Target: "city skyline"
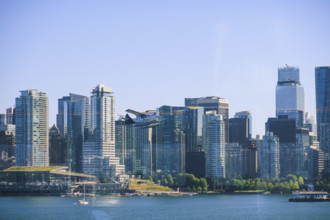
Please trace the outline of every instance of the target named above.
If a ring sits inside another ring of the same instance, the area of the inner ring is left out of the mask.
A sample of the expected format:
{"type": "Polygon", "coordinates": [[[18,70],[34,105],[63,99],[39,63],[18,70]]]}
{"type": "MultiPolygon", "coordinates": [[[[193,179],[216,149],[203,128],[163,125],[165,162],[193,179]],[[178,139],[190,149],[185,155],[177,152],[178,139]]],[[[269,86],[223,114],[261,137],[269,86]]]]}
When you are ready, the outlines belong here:
{"type": "Polygon", "coordinates": [[[234,117],[235,112],[251,111],[253,119],[252,135],[264,134],[264,125],[268,117],[275,117],[275,90],[277,79],[277,68],[287,65],[300,67],[300,80],[305,89],[305,111],[310,112],[316,119],[314,68],[318,66],[329,66],[329,45],[330,30],[327,28],[329,1],[307,2],[295,1],[289,2],[281,1],[262,3],[255,1],[236,3],[209,1],[208,4],[188,1],[155,3],[146,1],[145,4],[135,3],[101,2],[97,4],[81,1],[74,1],[57,3],[32,1],[16,3],[2,1],[0,5],[0,29],[3,34],[0,37],[0,72],[2,81],[0,103],[0,113],[5,113],[7,108],[14,107],[14,99],[19,96],[19,91],[27,89],[36,89],[46,92],[49,99],[49,126],[56,123],[57,99],[71,93],[89,96],[91,87],[102,84],[112,87],[116,97],[116,118],[128,108],[133,108],[140,111],[157,108],[163,105],[184,106],[184,98],[216,96],[229,100],[229,118],[234,117]]]}

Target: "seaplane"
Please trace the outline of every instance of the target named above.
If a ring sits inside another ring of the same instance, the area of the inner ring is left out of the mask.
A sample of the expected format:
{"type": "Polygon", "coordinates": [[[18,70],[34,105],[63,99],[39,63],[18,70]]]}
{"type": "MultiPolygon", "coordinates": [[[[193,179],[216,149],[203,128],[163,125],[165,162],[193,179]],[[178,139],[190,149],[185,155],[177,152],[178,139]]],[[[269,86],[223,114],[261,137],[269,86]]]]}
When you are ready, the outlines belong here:
{"type": "Polygon", "coordinates": [[[129,125],[132,124],[136,127],[147,128],[158,126],[162,120],[162,118],[154,113],[152,114],[147,114],[139,112],[129,109],[127,109],[126,112],[129,113],[133,114],[137,117],[133,119],[127,114],[126,113],[125,120],[125,124],[129,125]]]}

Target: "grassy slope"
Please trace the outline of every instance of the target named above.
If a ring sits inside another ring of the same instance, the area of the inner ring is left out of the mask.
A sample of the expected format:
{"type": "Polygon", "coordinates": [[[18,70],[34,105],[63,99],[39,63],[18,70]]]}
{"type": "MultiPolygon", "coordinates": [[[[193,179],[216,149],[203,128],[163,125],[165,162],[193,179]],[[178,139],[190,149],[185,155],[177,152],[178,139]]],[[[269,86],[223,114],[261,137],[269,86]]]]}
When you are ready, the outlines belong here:
{"type": "Polygon", "coordinates": [[[168,187],[163,186],[159,186],[157,185],[153,182],[146,180],[131,180],[131,184],[132,183],[129,188],[131,190],[136,190],[153,191],[157,192],[162,191],[173,192],[174,190],[168,187]],[[144,183],[145,184],[141,184],[141,183],[144,183]],[[139,185],[138,181],[140,183],[139,185]]]}

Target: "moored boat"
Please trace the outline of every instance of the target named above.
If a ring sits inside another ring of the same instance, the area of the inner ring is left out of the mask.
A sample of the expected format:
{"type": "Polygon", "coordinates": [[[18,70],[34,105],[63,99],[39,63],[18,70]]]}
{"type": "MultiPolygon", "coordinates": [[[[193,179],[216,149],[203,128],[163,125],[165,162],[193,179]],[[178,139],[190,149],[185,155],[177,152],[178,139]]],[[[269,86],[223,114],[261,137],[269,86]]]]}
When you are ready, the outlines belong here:
{"type": "Polygon", "coordinates": [[[328,193],[324,191],[297,191],[293,192],[293,194],[294,197],[289,199],[290,202],[317,202],[330,201],[330,200],[328,197],[328,193]]]}

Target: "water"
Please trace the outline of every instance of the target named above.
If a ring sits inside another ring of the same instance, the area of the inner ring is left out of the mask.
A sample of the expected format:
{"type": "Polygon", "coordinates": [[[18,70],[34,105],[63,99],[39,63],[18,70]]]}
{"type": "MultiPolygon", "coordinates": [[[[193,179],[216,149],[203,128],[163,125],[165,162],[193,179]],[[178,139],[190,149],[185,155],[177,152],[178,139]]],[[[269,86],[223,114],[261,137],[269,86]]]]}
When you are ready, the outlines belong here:
{"type": "Polygon", "coordinates": [[[89,197],[89,206],[82,206],[77,204],[78,198],[42,197],[0,197],[0,219],[268,219],[330,219],[330,202],[294,203],[287,201],[290,196],[282,195],[200,195],[191,197],[131,197],[127,198],[104,196],[96,197],[94,201],[89,197]]]}

